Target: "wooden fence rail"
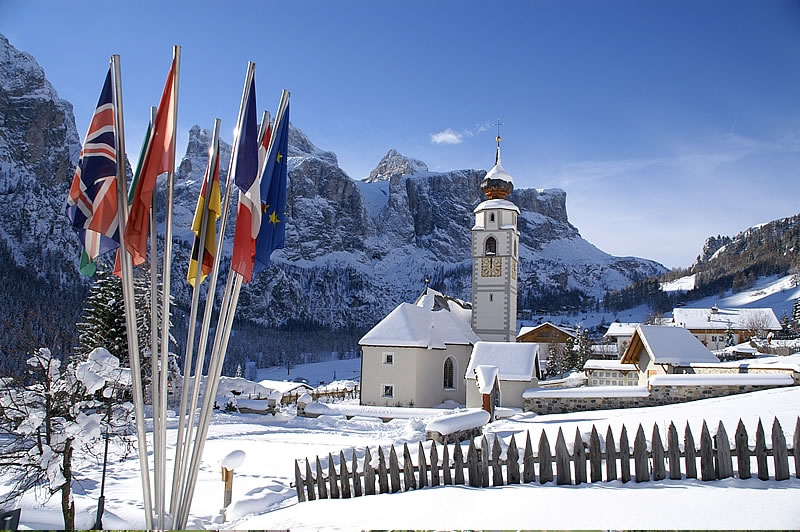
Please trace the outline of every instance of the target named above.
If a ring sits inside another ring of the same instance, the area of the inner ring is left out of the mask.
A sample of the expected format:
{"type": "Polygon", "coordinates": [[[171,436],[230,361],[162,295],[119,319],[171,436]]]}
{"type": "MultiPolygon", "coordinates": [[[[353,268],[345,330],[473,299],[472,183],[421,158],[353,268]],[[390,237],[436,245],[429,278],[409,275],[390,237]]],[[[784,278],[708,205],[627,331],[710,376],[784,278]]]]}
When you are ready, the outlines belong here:
{"type": "Polygon", "coordinates": [[[295,392],[284,394],[281,401],[282,405],[287,405],[296,404],[298,399],[305,393],[309,393],[314,401],[318,401],[322,400],[327,403],[357,398],[359,397],[359,389],[357,385],[356,387],[322,391],[299,392],[295,392]]]}
{"type": "Polygon", "coordinates": [[[769,448],[761,420],[757,426],[754,449],[750,449],[745,425],[739,420],[732,448],[724,424],[720,421],[713,438],[705,421],[702,426],[699,450],[687,422],[684,432],[683,449],[674,423],[669,424],[665,448],[658,424],[653,426],[649,451],[644,429],[640,423],[634,436],[632,453],[629,444],[627,429],[623,424],[618,441],[609,426],[603,446],[594,425],[586,443],[577,427],[573,444],[573,453],[569,453],[563,431],[559,429],[553,455],[546,433],[542,432],[534,455],[530,432],[527,433],[521,460],[515,434],[511,438],[503,458],[503,444],[495,434],[491,446],[485,435],[478,441],[470,440],[465,460],[461,444],[440,445],[433,441],[427,458],[421,441],[418,445],[417,465],[413,464],[408,444],[403,444],[401,465],[394,444],[388,449],[388,459],[384,448],[377,447],[377,468],[372,466],[374,453],[367,447],[359,464],[358,454],[353,450],[349,470],[343,450],[339,452],[338,471],[332,454],[328,455],[327,470],[322,467],[319,456],[315,461],[316,470],[312,472],[311,462],[306,458],[304,476],[300,466],[301,461],[295,460],[295,486],[299,502],[327,498],[347,498],[380,493],[393,493],[432,486],[456,484],[483,487],[536,482],[543,484],[554,481],[559,485],[619,480],[624,483],[633,479],[637,482],[659,481],[665,479],[699,478],[704,481],[734,477],[746,479],[751,477],[751,458],[755,458],[758,479],[769,480],[768,457],[772,457],[774,480],[790,479],[789,458],[793,457],[795,477],[800,478],[800,415],[796,423],[791,448],[787,447],[782,428],[776,417],[773,421],[769,448]],[[697,470],[697,456],[701,466],[697,470]]]}

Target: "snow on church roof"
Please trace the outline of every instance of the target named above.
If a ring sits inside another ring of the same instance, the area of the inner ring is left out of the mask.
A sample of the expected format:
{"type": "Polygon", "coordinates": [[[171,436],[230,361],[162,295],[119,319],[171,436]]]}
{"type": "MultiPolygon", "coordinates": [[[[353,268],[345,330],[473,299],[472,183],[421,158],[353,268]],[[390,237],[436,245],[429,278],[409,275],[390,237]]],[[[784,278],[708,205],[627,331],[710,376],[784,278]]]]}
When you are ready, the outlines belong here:
{"type": "Polygon", "coordinates": [[[730,324],[731,329],[751,329],[750,324],[768,325],[764,329],[773,330],[781,330],[781,326],[772,308],[738,308],[734,309],[722,308],[690,308],[680,307],[673,309],[673,320],[678,325],[690,329],[713,329],[726,330],[730,324]]]}
{"type": "Polygon", "coordinates": [[[471,330],[471,311],[458,301],[443,295],[429,287],[420,297],[415,304],[402,303],[361,338],[358,345],[396,347],[419,347],[431,349],[445,349],[447,344],[472,345],[481,339],[471,330]]]}
{"type": "Polygon", "coordinates": [[[476,213],[481,210],[488,209],[505,209],[514,211],[518,213],[520,212],[519,208],[513,203],[505,199],[489,199],[481,203],[474,209],[473,213],[476,213]]]}
{"type": "Polygon", "coordinates": [[[479,342],[475,343],[465,375],[466,379],[475,379],[475,369],[481,366],[496,366],[499,380],[522,381],[527,382],[538,376],[538,368],[536,363],[538,358],[538,345],[534,343],[494,342],[479,342]]]}

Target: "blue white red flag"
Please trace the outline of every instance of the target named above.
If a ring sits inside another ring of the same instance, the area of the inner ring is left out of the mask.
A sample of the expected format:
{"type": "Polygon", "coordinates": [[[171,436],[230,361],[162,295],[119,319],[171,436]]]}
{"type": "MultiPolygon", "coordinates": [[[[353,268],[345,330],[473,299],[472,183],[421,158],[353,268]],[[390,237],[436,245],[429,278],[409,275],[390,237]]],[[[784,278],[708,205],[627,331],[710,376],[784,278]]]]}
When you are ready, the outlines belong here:
{"type": "Polygon", "coordinates": [[[119,247],[119,229],[117,191],[117,170],[115,120],[115,112],[112,93],[111,70],[110,67],[101,94],[84,142],[67,199],[66,213],[84,248],[86,256],[92,261],[99,255],[119,247]]]}

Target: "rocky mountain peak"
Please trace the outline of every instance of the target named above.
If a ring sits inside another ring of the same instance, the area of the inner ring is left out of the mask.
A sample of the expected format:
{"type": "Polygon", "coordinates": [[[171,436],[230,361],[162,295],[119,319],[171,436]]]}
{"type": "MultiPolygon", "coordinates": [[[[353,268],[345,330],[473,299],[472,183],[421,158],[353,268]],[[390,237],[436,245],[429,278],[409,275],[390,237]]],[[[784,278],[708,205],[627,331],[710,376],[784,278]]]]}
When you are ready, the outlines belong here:
{"type": "Polygon", "coordinates": [[[395,176],[411,175],[421,173],[428,172],[428,168],[425,163],[417,159],[411,158],[401,154],[396,149],[390,149],[377,165],[363,181],[370,183],[389,180],[395,176]]]}
{"type": "Polygon", "coordinates": [[[313,157],[321,160],[330,165],[338,166],[338,161],[337,157],[333,152],[321,150],[312,143],[305,134],[305,133],[290,122],[289,127],[289,157],[313,157]]]}

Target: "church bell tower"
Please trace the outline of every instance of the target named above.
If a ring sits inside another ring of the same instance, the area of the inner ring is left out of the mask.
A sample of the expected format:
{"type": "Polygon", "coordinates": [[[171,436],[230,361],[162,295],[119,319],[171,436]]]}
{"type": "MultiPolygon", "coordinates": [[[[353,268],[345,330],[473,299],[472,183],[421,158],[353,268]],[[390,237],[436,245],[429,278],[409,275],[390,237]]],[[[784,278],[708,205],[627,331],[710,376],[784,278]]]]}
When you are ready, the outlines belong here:
{"type": "Polygon", "coordinates": [[[472,329],[483,341],[516,341],[517,289],[517,270],[519,258],[519,232],[517,228],[517,219],[520,211],[516,205],[506,199],[513,190],[513,177],[502,168],[500,145],[501,139],[498,132],[497,141],[496,162],[493,168],[487,173],[480,186],[487,199],[474,208],[475,224],[472,230],[472,329]]]}

